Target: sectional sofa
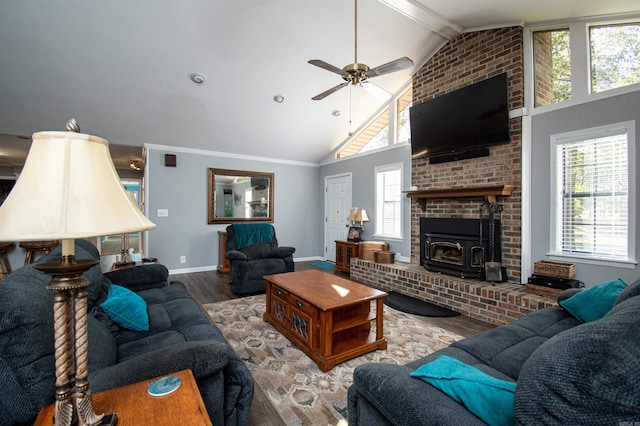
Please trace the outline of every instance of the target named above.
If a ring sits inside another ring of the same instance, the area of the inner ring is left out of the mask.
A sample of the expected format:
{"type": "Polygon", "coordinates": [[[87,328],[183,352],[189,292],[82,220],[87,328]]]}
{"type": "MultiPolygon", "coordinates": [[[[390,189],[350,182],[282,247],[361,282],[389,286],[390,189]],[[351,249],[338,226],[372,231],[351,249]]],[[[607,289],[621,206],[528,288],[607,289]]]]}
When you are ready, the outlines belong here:
{"type": "Polygon", "coordinates": [[[406,365],[368,364],[356,367],[348,395],[349,425],[501,425],[514,424],[529,425],[552,424],[593,425],[640,425],[640,280],[628,287],[618,279],[586,290],[575,289],[567,290],[558,297],[560,306],[532,312],[508,325],[498,327],[454,343],[448,347],[406,365]]]}
{"type": "MultiPolygon", "coordinates": [[[[168,271],[163,265],[148,265],[128,268],[103,274],[97,264],[84,274],[90,281],[88,292],[89,313],[88,318],[90,388],[94,393],[186,369],[191,369],[212,422],[216,425],[249,425],[249,414],[254,388],[253,378],[243,362],[230,347],[218,328],[212,324],[198,303],[191,298],[182,282],[168,282],[168,271]],[[116,288],[132,290],[146,306],[148,324],[139,326],[140,321],[135,317],[125,328],[120,317],[115,320],[107,302],[116,288]]],[[[0,396],[0,425],[32,424],[41,407],[54,402],[55,382],[53,327],[53,293],[45,287],[51,278],[29,265],[16,270],[0,282],[0,382],[4,386],[0,396]]],[[[97,259],[99,255],[95,246],[85,240],[77,240],[76,245],[76,259],[97,259]]],[[[61,259],[58,247],[38,262],[54,261],[61,259]]]]}

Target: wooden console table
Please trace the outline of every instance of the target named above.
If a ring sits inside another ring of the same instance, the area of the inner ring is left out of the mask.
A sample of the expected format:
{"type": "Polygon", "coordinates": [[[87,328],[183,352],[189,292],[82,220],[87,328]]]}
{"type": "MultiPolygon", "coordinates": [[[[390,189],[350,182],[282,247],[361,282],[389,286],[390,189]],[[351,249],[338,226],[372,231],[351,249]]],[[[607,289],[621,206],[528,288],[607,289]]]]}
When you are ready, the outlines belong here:
{"type": "Polygon", "coordinates": [[[26,253],[24,262],[24,266],[27,266],[35,261],[35,256],[38,251],[44,251],[46,255],[55,247],[60,244],[60,240],[52,240],[50,241],[24,241],[19,243],[20,247],[25,249],[26,253]]]}
{"type": "Polygon", "coordinates": [[[336,364],[377,349],[387,349],[387,342],[383,336],[383,299],[386,293],[319,270],[307,270],[299,272],[292,272],[265,276],[266,282],[266,310],[262,319],[272,325],[313,360],[323,372],[331,370],[336,364]],[[376,305],[375,313],[371,311],[371,301],[375,301],[376,305]],[[371,325],[374,321],[376,326],[374,331],[371,325]]]}
{"type": "MultiPolygon", "coordinates": [[[[181,386],[173,393],[163,396],[155,397],[148,394],[147,390],[148,386],[154,379],[144,381],[94,394],[92,399],[94,407],[96,413],[117,413],[117,425],[199,425],[212,425],[203,401],[191,370],[183,370],[173,374],[181,379],[181,386]]],[[[41,409],[35,423],[36,426],[53,425],[54,406],[52,404],[41,409]]]]}
{"type": "Polygon", "coordinates": [[[334,272],[339,271],[350,273],[350,261],[352,257],[359,257],[359,243],[357,242],[336,240],[336,260],[334,268],[334,272]]]}

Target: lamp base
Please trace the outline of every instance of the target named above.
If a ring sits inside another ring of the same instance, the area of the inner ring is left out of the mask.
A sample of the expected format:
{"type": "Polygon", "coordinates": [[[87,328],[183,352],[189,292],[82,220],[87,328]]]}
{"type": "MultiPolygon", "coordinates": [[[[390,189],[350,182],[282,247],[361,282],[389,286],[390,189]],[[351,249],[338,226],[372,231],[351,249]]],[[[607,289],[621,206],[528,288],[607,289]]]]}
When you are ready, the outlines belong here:
{"type": "MultiPolygon", "coordinates": [[[[111,414],[105,414],[101,422],[96,424],[95,426],[115,426],[118,422],[118,415],[115,413],[111,414]]],[[[55,426],[56,422],[56,416],[53,416],[53,422],[52,422],[55,426]]]]}
{"type": "Polygon", "coordinates": [[[115,426],[117,423],[117,415],[118,414],[114,413],[113,414],[109,414],[104,416],[102,420],[98,425],[101,426],[115,426]]]}
{"type": "MultiPolygon", "coordinates": [[[[116,426],[117,422],[117,415],[118,414],[114,413],[112,414],[104,415],[104,416],[99,424],[98,422],[95,426],[116,426]]],[[[53,420],[52,424],[55,425],[55,416],[53,416],[53,420]]]]}

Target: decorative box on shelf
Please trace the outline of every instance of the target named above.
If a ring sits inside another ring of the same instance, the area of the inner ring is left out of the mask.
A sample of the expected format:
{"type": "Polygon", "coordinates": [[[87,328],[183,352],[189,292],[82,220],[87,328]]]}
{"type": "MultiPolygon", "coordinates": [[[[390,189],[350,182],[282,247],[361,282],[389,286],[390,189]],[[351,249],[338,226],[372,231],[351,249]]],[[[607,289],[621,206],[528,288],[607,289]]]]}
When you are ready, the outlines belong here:
{"type": "Polygon", "coordinates": [[[381,251],[388,251],[388,245],[386,242],[370,241],[362,242],[360,242],[359,257],[360,259],[365,260],[374,261],[374,253],[381,251]]]}
{"type": "Polygon", "coordinates": [[[394,263],[395,253],[394,253],[387,251],[378,251],[374,252],[374,260],[376,263],[380,263],[389,264],[394,263]]]}
{"type": "Polygon", "coordinates": [[[534,263],[534,274],[546,276],[551,277],[563,278],[568,279],[573,279],[576,274],[576,265],[572,263],[561,262],[541,260],[534,263]]]}

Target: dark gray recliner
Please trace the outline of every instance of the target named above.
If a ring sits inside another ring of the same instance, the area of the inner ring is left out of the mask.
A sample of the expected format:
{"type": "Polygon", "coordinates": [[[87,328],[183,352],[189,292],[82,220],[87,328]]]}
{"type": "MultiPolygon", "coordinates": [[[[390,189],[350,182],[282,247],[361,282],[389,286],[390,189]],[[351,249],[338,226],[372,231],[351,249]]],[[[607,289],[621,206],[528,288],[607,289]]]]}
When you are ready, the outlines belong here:
{"type": "Polygon", "coordinates": [[[280,247],[276,238],[274,226],[269,223],[244,223],[227,226],[226,257],[229,261],[230,275],[232,290],[235,294],[248,294],[264,292],[267,285],[263,276],[294,271],[294,263],[292,254],[296,251],[294,247],[280,247]]]}

